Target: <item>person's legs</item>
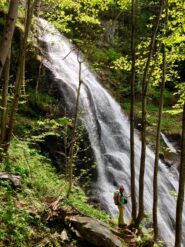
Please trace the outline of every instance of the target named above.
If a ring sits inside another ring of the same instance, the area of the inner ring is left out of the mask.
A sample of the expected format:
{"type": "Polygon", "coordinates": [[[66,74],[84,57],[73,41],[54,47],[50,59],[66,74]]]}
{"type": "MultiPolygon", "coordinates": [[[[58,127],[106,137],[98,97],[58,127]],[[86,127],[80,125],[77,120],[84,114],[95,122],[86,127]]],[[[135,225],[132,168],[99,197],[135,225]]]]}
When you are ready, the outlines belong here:
{"type": "Polygon", "coordinates": [[[123,226],[124,224],[124,220],[123,216],[124,210],[123,206],[118,206],[119,212],[118,225],[119,226],[123,226]]]}

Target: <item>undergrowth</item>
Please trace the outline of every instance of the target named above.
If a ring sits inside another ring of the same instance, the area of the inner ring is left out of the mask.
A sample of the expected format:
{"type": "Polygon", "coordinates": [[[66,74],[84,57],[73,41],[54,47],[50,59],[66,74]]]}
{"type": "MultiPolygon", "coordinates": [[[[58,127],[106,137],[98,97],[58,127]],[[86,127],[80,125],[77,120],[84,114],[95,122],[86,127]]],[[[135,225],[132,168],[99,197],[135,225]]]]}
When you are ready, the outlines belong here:
{"type": "Polygon", "coordinates": [[[85,214],[108,222],[109,217],[103,212],[95,209],[87,203],[87,200],[80,188],[74,187],[71,195],[69,199],[65,199],[66,187],[66,182],[63,175],[57,173],[55,169],[52,165],[49,159],[39,154],[39,150],[32,148],[31,149],[27,143],[13,140],[10,148],[8,157],[1,163],[0,172],[21,176],[21,185],[18,187],[14,187],[8,180],[0,180],[0,198],[1,202],[0,207],[0,247],[9,246],[16,247],[33,246],[37,246],[41,247],[46,246],[59,246],[60,239],[58,234],[52,232],[47,223],[47,217],[49,205],[60,196],[62,199],[60,204],[67,205],[72,205],[85,214]]]}

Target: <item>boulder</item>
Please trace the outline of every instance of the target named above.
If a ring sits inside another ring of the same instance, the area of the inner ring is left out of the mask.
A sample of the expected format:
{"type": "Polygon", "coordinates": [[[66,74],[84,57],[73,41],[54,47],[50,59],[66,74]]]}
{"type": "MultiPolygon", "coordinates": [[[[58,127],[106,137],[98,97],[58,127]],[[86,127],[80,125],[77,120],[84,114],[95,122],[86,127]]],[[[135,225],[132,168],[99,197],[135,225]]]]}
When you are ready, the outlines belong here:
{"type": "Polygon", "coordinates": [[[111,227],[99,221],[89,217],[79,216],[81,215],[76,215],[69,218],[68,219],[71,225],[71,227],[76,229],[82,239],[90,243],[95,246],[100,247],[122,247],[127,246],[123,239],[113,233],[114,231],[111,227]]]}
{"type": "Polygon", "coordinates": [[[21,177],[19,176],[7,173],[0,172],[0,181],[1,179],[4,180],[8,180],[12,182],[15,187],[16,187],[20,186],[21,182],[21,177]]]}

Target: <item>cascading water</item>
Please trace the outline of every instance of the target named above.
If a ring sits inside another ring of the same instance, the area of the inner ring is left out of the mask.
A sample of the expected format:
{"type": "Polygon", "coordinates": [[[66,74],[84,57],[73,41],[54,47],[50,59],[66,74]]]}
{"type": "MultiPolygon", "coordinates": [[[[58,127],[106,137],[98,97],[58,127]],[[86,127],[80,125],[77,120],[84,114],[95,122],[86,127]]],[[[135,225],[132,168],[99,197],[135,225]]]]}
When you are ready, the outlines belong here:
{"type": "MultiPolygon", "coordinates": [[[[117,188],[117,184],[124,184],[126,192],[129,192],[130,184],[130,160],[129,121],[122,111],[120,107],[108,93],[99,83],[94,74],[90,71],[84,62],[82,66],[81,78],[83,82],[81,87],[80,96],[80,107],[81,117],[89,136],[90,143],[95,155],[97,165],[98,175],[97,181],[94,185],[94,191],[96,191],[96,197],[109,213],[114,217],[117,213],[117,208],[113,202],[113,193],[117,188]]],[[[47,53],[43,62],[46,67],[52,72],[58,85],[58,89],[62,93],[69,110],[74,111],[74,101],[78,85],[79,65],[74,47],[50,24],[43,19],[39,19],[40,26],[39,31],[39,41],[44,42],[47,49],[47,53]]],[[[176,208],[176,200],[171,192],[177,192],[178,186],[178,174],[175,168],[168,168],[160,162],[159,167],[159,176],[158,193],[159,197],[158,204],[158,221],[160,236],[168,246],[173,246],[174,238],[174,232],[176,208]]],[[[152,209],[153,181],[153,173],[154,155],[147,147],[144,197],[145,211],[148,217],[151,218],[152,209]]],[[[135,134],[135,160],[137,196],[138,196],[138,184],[140,161],[140,157],[141,147],[139,138],[135,134]]],[[[130,216],[131,212],[131,203],[130,200],[125,208],[125,215],[127,221],[130,216]]],[[[183,225],[185,225],[185,217],[183,217],[183,225]]],[[[185,232],[183,238],[183,243],[185,240],[185,232]]]]}
{"type": "Polygon", "coordinates": [[[174,146],[173,145],[163,133],[161,131],[161,136],[165,143],[168,148],[169,148],[170,152],[177,153],[177,152],[174,146]]]}

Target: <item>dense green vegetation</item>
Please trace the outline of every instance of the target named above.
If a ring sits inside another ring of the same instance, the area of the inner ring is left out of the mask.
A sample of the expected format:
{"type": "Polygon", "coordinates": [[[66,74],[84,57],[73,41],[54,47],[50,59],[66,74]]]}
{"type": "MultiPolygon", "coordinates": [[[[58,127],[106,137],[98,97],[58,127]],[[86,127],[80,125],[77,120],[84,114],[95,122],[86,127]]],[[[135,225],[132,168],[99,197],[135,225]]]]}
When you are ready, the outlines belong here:
{"type": "Polygon", "coordinates": [[[18,187],[14,187],[10,181],[2,180],[0,182],[0,197],[1,201],[0,210],[0,246],[15,246],[19,247],[24,246],[60,246],[60,233],[62,229],[62,224],[58,233],[54,231],[47,221],[50,210],[51,203],[60,197],[60,202],[62,206],[72,205],[83,213],[85,214],[102,220],[108,222],[109,218],[105,213],[95,209],[87,203],[87,198],[79,187],[74,187],[68,201],[65,196],[66,192],[66,182],[63,174],[58,174],[56,170],[49,159],[42,155],[35,148],[31,148],[23,141],[13,139],[8,156],[1,165],[0,172],[10,173],[16,175],[21,176],[21,185],[18,187]]]}

